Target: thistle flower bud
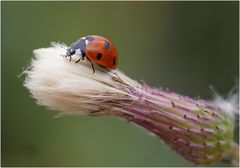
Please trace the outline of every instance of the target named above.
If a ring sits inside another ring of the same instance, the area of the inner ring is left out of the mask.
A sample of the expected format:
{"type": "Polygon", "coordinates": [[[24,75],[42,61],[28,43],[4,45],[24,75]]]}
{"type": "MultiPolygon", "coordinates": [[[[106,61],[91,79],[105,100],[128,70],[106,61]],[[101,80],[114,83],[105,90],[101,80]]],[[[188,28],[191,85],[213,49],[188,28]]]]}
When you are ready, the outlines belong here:
{"type": "Polygon", "coordinates": [[[145,128],[158,136],[174,150],[186,159],[200,165],[207,165],[221,160],[230,156],[236,148],[233,139],[233,135],[234,125],[224,106],[215,101],[209,101],[200,99],[196,100],[173,92],[151,87],[145,84],[141,84],[131,79],[118,70],[108,70],[95,65],[96,72],[93,74],[90,63],[86,60],[76,64],[73,57],[71,62],[66,58],[62,56],[66,51],[66,46],[54,43],[52,47],[34,50],[34,58],[32,61],[30,69],[25,71],[26,79],[24,84],[29,90],[38,103],[53,109],[61,111],[65,114],[79,114],[92,116],[101,115],[115,115],[137,124],[145,128]]]}

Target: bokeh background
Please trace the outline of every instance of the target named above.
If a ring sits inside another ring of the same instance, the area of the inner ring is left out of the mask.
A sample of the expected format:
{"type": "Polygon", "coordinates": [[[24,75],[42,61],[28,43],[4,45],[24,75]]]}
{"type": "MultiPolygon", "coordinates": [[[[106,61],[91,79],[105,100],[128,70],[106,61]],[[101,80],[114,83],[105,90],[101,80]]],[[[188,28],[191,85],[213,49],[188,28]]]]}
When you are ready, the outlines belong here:
{"type": "MultiPolygon", "coordinates": [[[[224,95],[235,85],[238,78],[239,55],[238,51],[239,41],[239,15],[238,2],[1,2],[2,16],[1,73],[2,80],[1,87],[2,91],[1,142],[2,166],[185,166],[194,166],[179,156],[155,136],[151,136],[145,129],[115,117],[101,117],[67,116],[56,118],[58,111],[51,111],[37,105],[30,95],[27,89],[23,87],[24,76],[17,77],[30,63],[33,49],[49,46],[51,41],[58,41],[70,44],[81,36],[95,34],[104,36],[112,40],[117,47],[119,54],[119,68],[132,78],[158,87],[161,86],[192,97],[213,98],[208,85],[214,85],[220,93],[224,95]]],[[[217,166],[226,166],[226,164],[217,164],[217,166]]]]}

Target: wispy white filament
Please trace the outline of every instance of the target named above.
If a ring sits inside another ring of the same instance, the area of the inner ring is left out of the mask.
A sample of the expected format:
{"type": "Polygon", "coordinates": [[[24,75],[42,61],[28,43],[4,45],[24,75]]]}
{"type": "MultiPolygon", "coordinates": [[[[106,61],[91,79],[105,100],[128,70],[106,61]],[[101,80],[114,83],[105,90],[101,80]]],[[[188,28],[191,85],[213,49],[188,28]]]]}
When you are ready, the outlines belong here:
{"type": "Polygon", "coordinates": [[[214,99],[214,104],[218,107],[224,112],[232,119],[234,120],[236,116],[235,115],[239,116],[239,96],[238,89],[237,87],[233,87],[225,98],[222,96],[211,86],[212,87],[210,87],[213,93],[214,99]]]}
{"type": "Polygon", "coordinates": [[[33,97],[37,100],[39,104],[49,107],[56,110],[69,113],[88,114],[91,112],[102,112],[106,113],[110,106],[104,106],[104,102],[101,100],[111,100],[118,101],[127,99],[132,100],[137,100],[137,97],[132,95],[127,86],[138,88],[141,86],[118,70],[108,70],[95,65],[96,72],[94,73],[88,60],[82,60],[78,63],[75,63],[77,56],[73,57],[70,63],[69,58],[65,57],[66,51],[66,46],[62,44],[52,43],[52,47],[34,50],[34,57],[32,61],[30,69],[25,72],[27,76],[25,81],[25,85],[30,91],[33,97]]]}

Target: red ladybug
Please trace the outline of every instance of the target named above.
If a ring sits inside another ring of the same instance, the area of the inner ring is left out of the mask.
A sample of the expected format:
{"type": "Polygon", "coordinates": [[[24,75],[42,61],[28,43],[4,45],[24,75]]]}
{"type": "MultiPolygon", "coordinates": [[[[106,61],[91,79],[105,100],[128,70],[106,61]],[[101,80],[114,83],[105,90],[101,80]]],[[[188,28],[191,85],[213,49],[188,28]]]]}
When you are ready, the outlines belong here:
{"type": "Polygon", "coordinates": [[[75,62],[77,63],[82,59],[84,60],[85,57],[91,62],[93,70],[93,74],[95,71],[93,63],[99,64],[100,65],[106,68],[113,69],[117,68],[118,62],[118,56],[117,51],[113,43],[107,39],[103,37],[94,35],[89,35],[91,36],[86,36],[81,38],[75,42],[70,45],[67,50],[66,56],[69,57],[71,62],[71,56],[75,54],[77,54],[81,57],[75,62]]]}

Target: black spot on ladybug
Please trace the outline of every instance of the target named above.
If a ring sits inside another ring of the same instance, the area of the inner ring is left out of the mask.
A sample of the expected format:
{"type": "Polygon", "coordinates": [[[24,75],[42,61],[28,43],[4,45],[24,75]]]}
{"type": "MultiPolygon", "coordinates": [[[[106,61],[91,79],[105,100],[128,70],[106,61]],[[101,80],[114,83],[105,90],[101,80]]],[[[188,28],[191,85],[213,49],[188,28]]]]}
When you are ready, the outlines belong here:
{"type": "Polygon", "coordinates": [[[87,36],[85,39],[89,41],[93,41],[94,39],[95,38],[91,36],[87,36]]]}
{"type": "Polygon", "coordinates": [[[97,56],[97,60],[100,60],[102,58],[102,54],[100,53],[98,53],[97,56]]]}
{"type": "Polygon", "coordinates": [[[110,47],[110,43],[106,41],[105,40],[104,45],[105,49],[109,49],[110,47]]]}
{"type": "Polygon", "coordinates": [[[113,65],[117,64],[116,63],[116,57],[114,55],[113,60],[113,65]]]}

